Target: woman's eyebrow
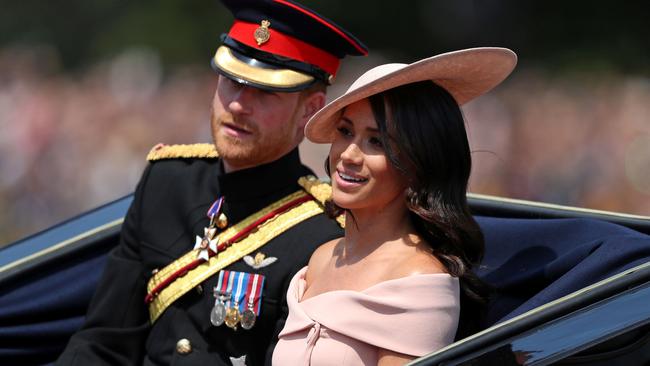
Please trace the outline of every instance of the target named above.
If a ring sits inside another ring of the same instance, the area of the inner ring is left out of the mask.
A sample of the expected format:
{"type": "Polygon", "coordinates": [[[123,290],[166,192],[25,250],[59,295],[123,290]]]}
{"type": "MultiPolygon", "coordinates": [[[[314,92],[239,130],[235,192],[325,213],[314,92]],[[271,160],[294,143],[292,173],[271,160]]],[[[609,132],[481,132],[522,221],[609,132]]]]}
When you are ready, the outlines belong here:
{"type": "Polygon", "coordinates": [[[348,117],[344,116],[343,117],[342,115],[341,120],[348,123],[349,124],[354,124],[348,117]]]}
{"type": "MultiPolygon", "coordinates": [[[[341,117],[341,121],[351,125],[354,125],[354,123],[349,117],[343,116],[341,117]]],[[[375,127],[366,127],[366,130],[370,132],[377,133],[379,133],[379,129],[375,127]]]]}

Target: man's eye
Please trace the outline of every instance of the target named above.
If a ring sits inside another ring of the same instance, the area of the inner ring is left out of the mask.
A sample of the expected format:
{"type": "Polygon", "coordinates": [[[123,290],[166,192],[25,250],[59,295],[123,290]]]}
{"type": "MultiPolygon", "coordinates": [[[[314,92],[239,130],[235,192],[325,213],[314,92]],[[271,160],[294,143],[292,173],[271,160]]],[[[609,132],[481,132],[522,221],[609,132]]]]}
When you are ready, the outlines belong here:
{"type": "Polygon", "coordinates": [[[272,91],[263,89],[260,89],[260,93],[263,95],[268,96],[273,96],[277,95],[277,92],[272,91]]]}
{"type": "Polygon", "coordinates": [[[228,78],[226,78],[224,77],[225,82],[225,86],[227,87],[231,90],[238,90],[242,88],[243,88],[243,84],[237,82],[228,78]]]}

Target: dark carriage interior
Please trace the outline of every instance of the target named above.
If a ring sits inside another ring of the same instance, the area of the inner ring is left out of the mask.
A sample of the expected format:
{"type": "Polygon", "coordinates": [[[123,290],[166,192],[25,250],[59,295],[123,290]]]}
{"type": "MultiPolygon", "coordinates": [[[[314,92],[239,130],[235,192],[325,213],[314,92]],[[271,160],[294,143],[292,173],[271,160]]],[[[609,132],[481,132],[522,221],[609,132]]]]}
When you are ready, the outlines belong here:
{"type": "MultiPolygon", "coordinates": [[[[485,327],[501,322],[637,265],[650,261],[650,221],[632,217],[548,207],[539,207],[525,203],[507,202],[484,198],[470,197],[470,205],[485,234],[486,242],[486,257],[479,271],[480,277],[502,289],[489,306],[485,327]]],[[[40,256],[0,273],[0,364],[45,364],[53,361],[65,345],[70,335],[82,324],[86,307],[104,265],[106,253],[118,242],[119,230],[118,224],[71,242],[63,248],[40,256]]],[[[561,362],[565,364],[598,364],[594,357],[607,357],[609,364],[614,364],[611,357],[622,357],[632,352],[646,361],[650,359],[650,339],[645,325],[596,345],[561,362]]],[[[531,326],[583,306],[585,301],[592,302],[620,291],[620,286],[634,286],[629,283],[604,291],[595,297],[577,300],[554,313],[541,314],[518,327],[531,326]]],[[[474,349],[507,335],[503,333],[484,338],[463,347],[474,349]]],[[[87,220],[88,215],[100,215],[102,209],[110,209],[110,204],[72,220],[87,220]]],[[[646,274],[635,281],[647,282],[650,275],[646,274]]],[[[40,240],[38,234],[25,240],[40,240]]]]}

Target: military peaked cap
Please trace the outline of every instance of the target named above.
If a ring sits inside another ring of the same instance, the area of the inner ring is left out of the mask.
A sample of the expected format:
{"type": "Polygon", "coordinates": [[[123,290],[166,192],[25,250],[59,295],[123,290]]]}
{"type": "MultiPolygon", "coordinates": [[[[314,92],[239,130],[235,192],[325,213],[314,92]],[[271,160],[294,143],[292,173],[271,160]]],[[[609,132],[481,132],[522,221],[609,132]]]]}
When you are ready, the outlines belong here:
{"type": "Polygon", "coordinates": [[[297,91],[307,88],[318,81],[330,84],[336,75],[341,59],[348,55],[367,55],[367,48],[357,38],[333,22],[300,4],[289,0],[220,0],[231,11],[235,19],[228,33],[221,36],[222,43],[212,60],[212,67],[219,73],[240,83],[272,91],[297,91]]]}

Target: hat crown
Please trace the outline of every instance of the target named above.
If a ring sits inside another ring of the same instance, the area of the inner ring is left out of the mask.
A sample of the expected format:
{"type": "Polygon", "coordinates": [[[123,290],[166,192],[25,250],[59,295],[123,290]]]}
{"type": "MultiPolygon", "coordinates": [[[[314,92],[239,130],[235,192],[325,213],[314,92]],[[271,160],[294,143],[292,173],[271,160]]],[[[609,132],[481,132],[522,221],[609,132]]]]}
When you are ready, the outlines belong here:
{"type": "Polygon", "coordinates": [[[407,66],[407,64],[401,63],[390,63],[377,66],[367,71],[363,74],[356,80],[353,82],[346,92],[347,93],[360,88],[382,78],[384,76],[392,73],[407,66]]]}
{"type": "Polygon", "coordinates": [[[517,62],[517,57],[514,52],[508,49],[496,47],[480,47],[449,52],[426,58],[410,64],[387,64],[375,67],[359,77],[345,93],[328,104],[313,115],[305,127],[305,136],[314,143],[331,143],[336,135],[335,124],[339,117],[340,111],[349,105],[365,98],[405,85],[418,82],[431,81],[443,88],[454,98],[459,106],[487,92],[499,84],[511,73],[517,62]]]}

